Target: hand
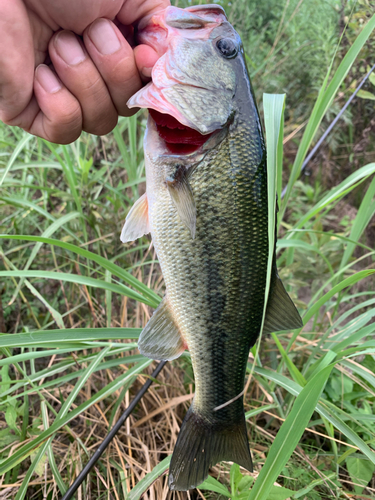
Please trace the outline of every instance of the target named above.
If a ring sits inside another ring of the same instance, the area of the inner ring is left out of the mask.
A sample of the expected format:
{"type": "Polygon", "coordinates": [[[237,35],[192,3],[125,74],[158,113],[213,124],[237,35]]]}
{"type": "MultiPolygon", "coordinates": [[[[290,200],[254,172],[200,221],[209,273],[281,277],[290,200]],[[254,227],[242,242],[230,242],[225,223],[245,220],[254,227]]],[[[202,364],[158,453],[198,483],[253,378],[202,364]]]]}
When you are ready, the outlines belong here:
{"type": "Polygon", "coordinates": [[[33,134],[53,142],[64,144],[71,142],[78,138],[82,130],[98,135],[106,134],[115,127],[119,115],[129,116],[135,112],[127,108],[126,102],[150,76],[152,67],[158,58],[156,53],[150,46],[140,45],[133,50],[128,41],[132,38],[133,26],[144,17],[167,7],[170,0],[0,0],[0,119],[7,124],[20,127],[33,134]]]}

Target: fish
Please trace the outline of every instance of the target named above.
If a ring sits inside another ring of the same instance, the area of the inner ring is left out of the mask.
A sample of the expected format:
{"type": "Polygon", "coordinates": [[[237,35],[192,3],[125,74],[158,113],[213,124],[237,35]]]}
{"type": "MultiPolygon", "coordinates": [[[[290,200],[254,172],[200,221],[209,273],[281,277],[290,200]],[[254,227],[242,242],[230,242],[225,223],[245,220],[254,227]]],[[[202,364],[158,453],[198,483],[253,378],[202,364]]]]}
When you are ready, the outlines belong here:
{"type": "MultiPolygon", "coordinates": [[[[190,353],[195,382],[195,395],[181,426],[170,464],[168,481],[171,490],[185,491],[196,487],[208,477],[210,467],[221,461],[232,461],[252,472],[253,466],[246,428],[243,399],[245,377],[249,351],[259,337],[263,316],[268,258],[268,217],[266,152],[261,123],[247,69],[241,39],[227,19],[224,9],[218,5],[201,5],[183,9],[171,6],[151,16],[139,25],[138,40],[153,47],[159,57],[152,71],[152,80],[129,100],[128,107],[148,108],[149,112],[144,142],[146,177],[146,191],[128,213],[121,235],[122,242],[130,242],[150,232],[166,286],[165,296],[140,334],[138,345],[140,352],[153,360],[176,360],[187,348],[190,353]]],[[[274,255],[270,287],[263,328],[264,333],[301,328],[302,321],[278,274],[274,255]]]]}

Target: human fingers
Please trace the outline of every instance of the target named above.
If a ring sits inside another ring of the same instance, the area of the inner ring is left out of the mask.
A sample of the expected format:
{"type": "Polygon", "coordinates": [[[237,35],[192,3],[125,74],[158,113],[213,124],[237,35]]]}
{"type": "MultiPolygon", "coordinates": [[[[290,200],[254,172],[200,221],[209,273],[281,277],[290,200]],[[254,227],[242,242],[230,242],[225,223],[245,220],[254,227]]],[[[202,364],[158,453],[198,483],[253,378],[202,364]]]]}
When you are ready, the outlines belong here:
{"type": "MultiPolygon", "coordinates": [[[[121,9],[117,15],[117,18],[123,25],[136,24],[142,19],[164,9],[170,5],[170,0],[145,0],[141,1],[137,0],[125,0],[125,1],[121,9]]],[[[140,45],[134,48],[134,55],[137,67],[143,82],[149,81],[153,67],[159,57],[157,53],[150,46],[144,45],[140,45]]]]}
{"type": "Polygon", "coordinates": [[[119,11],[116,17],[123,25],[128,25],[136,23],[145,17],[152,14],[164,9],[170,5],[170,0],[125,0],[122,7],[119,11]]]}
{"type": "Polygon", "coordinates": [[[82,131],[82,114],[80,105],[78,101],[66,88],[58,77],[48,66],[41,64],[36,69],[34,83],[34,92],[35,96],[19,118],[22,118],[22,122],[19,126],[31,133],[55,143],[64,144],[71,143],[79,137],[82,131]]]}
{"type": "Polygon", "coordinates": [[[36,68],[34,80],[34,95],[24,109],[16,117],[9,121],[10,125],[17,126],[25,130],[30,133],[55,143],[67,144],[77,139],[81,133],[82,129],[82,118],[81,109],[78,101],[64,86],[57,76],[48,66],[41,64],[36,68]]]}
{"type": "Polygon", "coordinates": [[[85,31],[83,37],[84,43],[88,53],[98,70],[105,83],[117,112],[120,116],[129,116],[134,114],[136,110],[130,110],[125,104],[131,96],[141,88],[142,84],[140,76],[135,62],[133,50],[120,31],[111,20],[102,18],[97,20],[89,27],[85,31]]]}
{"type": "Polygon", "coordinates": [[[98,135],[103,135],[108,133],[116,126],[118,115],[107,87],[100,73],[85,49],[83,44],[77,36],[69,31],[61,31],[54,35],[49,44],[49,53],[55,70],[64,85],[69,91],[79,102],[82,112],[82,128],[86,131],[98,135]]]}
{"type": "Polygon", "coordinates": [[[34,50],[32,37],[28,15],[22,0],[0,0],[0,55],[0,119],[7,124],[24,110],[31,98],[33,89],[34,61],[34,50]]]}
{"type": "Polygon", "coordinates": [[[134,48],[134,55],[137,67],[143,81],[146,82],[150,80],[151,76],[152,69],[159,57],[158,53],[154,49],[147,45],[140,45],[134,48]]]}

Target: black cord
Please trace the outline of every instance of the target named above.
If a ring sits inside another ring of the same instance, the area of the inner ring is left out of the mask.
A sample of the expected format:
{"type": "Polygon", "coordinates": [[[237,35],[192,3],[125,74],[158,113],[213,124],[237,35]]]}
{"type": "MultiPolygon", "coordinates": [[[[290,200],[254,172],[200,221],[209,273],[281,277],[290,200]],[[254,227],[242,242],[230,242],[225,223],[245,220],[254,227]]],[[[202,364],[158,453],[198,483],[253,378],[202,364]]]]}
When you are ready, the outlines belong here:
{"type": "MultiPolygon", "coordinates": [[[[302,172],[308,163],[315,154],[327,136],[331,131],[347,108],[355,97],[366,81],[375,68],[375,63],[363,79],[340,111],[321,137],[317,143],[308,155],[304,161],[302,165],[300,173],[302,172]]],[[[284,198],[288,185],[288,183],[284,188],[281,194],[281,198],[284,198]]]]}
{"type": "Polygon", "coordinates": [[[119,430],[134,409],[137,404],[146,392],[153,382],[152,378],[156,378],[167,362],[162,360],[151,375],[151,378],[146,381],[129,406],[122,415],[99,446],[84,468],[64,495],[61,500],[71,500],[73,496],[88,474],[99,459],[119,430]]]}

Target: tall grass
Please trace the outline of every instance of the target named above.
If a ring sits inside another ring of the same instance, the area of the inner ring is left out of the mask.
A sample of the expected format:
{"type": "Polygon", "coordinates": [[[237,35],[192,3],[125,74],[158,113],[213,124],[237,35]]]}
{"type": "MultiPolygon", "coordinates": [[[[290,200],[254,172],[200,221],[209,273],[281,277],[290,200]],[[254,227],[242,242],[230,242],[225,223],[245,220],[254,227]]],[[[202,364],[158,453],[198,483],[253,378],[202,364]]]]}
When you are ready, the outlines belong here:
{"type": "MultiPolygon", "coordinates": [[[[0,252],[3,268],[0,272],[0,325],[12,328],[0,335],[0,410],[5,415],[0,432],[0,496],[5,491],[5,498],[57,498],[62,495],[113,422],[149,372],[150,361],[136,351],[136,338],[163,294],[163,285],[153,249],[146,238],[123,247],[119,241],[123,218],[144,188],[143,133],[145,122],[142,114],[137,118],[121,120],[113,135],[99,140],[85,134],[70,146],[55,146],[15,129],[0,127],[0,252]]],[[[242,472],[237,465],[215,467],[211,477],[200,486],[197,498],[265,499],[338,497],[356,494],[371,499],[375,486],[372,479],[375,469],[375,339],[374,250],[363,242],[363,234],[373,219],[375,208],[375,163],[366,164],[333,187],[312,193],[299,179],[301,165],[343,81],[375,27],[374,15],[354,41],[339,65],[327,73],[310,116],[291,171],[283,171],[283,97],[265,96],[263,105],[268,150],[270,222],[269,232],[272,250],[273,226],[278,223],[277,255],[279,271],[302,312],[304,326],[302,330],[273,335],[254,348],[248,364],[249,388],[245,401],[256,472],[252,475],[242,472]],[[355,191],[361,191],[362,202],[347,226],[332,227],[341,204],[355,191]],[[280,195],[283,176],[288,178],[288,188],[276,222],[274,215],[275,192],[280,195]]],[[[170,366],[83,486],[82,497],[139,499],[143,493],[151,499],[168,497],[165,479],[159,479],[167,469],[184,407],[194,392],[189,355],[185,355],[170,366]]],[[[175,498],[189,498],[185,493],[177,493],[175,498]]]]}

